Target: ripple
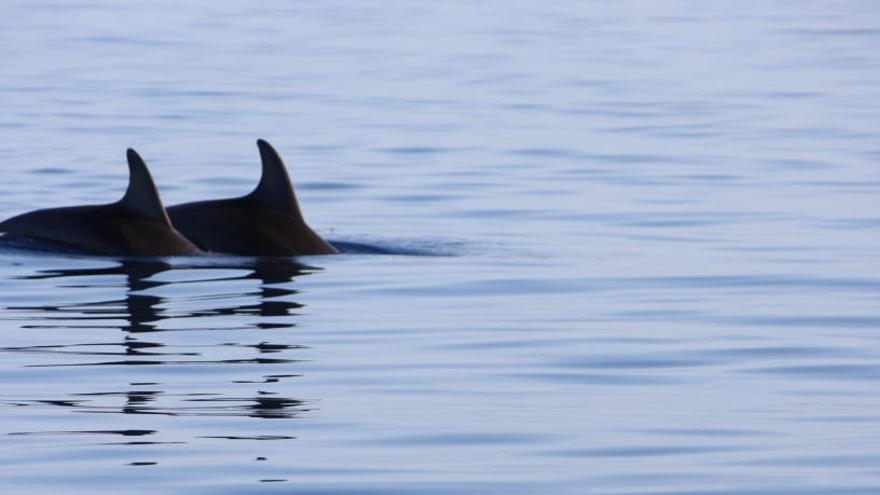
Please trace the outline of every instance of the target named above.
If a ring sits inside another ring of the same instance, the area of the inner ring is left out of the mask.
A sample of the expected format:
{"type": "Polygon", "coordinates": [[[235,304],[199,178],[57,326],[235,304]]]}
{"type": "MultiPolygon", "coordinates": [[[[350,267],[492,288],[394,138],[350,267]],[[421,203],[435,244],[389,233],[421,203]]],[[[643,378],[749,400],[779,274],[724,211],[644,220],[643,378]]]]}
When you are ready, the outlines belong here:
{"type": "Polygon", "coordinates": [[[456,151],[455,149],[449,148],[426,146],[408,146],[404,147],[398,147],[386,148],[379,150],[386,153],[402,155],[432,155],[456,151]]]}
{"type": "Polygon", "coordinates": [[[368,443],[375,443],[385,445],[418,445],[458,447],[463,446],[496,445],[508,445],[542,443],[552,441],[554,437],[546,436],[532,435],[520,433],[500,433],[478,432],[453,432],[440,434],[399,436],[386,437],[368,441],[368,443]]]}
{"type": "Polygon", "coordinates": [[[556,364],[557,366],[564,367],[588,369],[642,369],[665,368],[684,368],[716,364],[716,362],[707,360],[700,360],[692,358],[676,358],[672,356],[654,355],[645,355],[643,356],[600,356],[585,358],[566,359],[556,364]]]}
{"type": "MultiPolygon", "coordinates": [[[[47,406],[58,407],[81,413],[145,415],[200,417],[245,417],[265,419],[289,419],[310,411],[309,401],[259,394],[253,397],[227,397],[223,394],[210,392],[200,393],[174,394],[161,391],[132,391],[119,392],[80,393],[69,399],[18,399],[13,403],[18,407],[43,409],[47,406]]],[[[120,435],[134,436],[141,435],[151,435],[158,432],[146,430],[121,430],[120,435]]],[[[15,435],[44,435],[38,433],[19,433],[15,435]]],[[[93,434],[87,431],[68,433],[71,434],[93,434]]],[[[94,434],[115,434],[117,433],[98,431],[94,434]]],[[[50,432],[46,435],[68,434],[50,432]]],[[[226,438],[229,436],[219,436],[215,438],[226,438]]],[[[3,401],[7,406],[12,402],[3,401]]]]}
{"type": "Polygon", "coordinates": [[[575,372],[544,372],[524,373],[513,373],[504,375],[515,380],[524,380],[553,383],[562,383],[582,385],[629,386],[644,386],[680,383],[692,380],[694,378],[687,378],[641,374],[610,374],[575,372]]]}
{"type": "Polygon", "coordinates": [[[28,172],[35,175],[67,175],[75,173],[75,171],[71,169],[58,167],[42,167],[40,168],[29,169],[28,172]]]}
{"type": "Polygon", "coordinates": [[[549,453],[556,455],[570,457],[594,457],[617,458],[633,458],[667,456],[690,455],[721,453],[744,450],[739,448],[707,446],[671,446],[618,447],[591,448],[585,449],[568,449],[553,451],[549,453]]]}
{"type": "Polygon", "coordinates": [[[817,364],[810,365],[768,367],[745,370],[746,373],[769,375],[783,375],[793,378],[808,380],[842,380],[847,381],[854,380],[858,381],[865,380],[871,381],[880,380],[880,365],[868,364],[817,364]]]}
{"type": "Polygon", "coordinates": [[[11,432],[6,435],[33,435],[44,436],[67,435],[109,435],[132,436],[144,436],[156,434],[157,430],[136,430],[130,429],[128,430],[106,430],[84,431],[51,431],[29,432],[11,432]]]}

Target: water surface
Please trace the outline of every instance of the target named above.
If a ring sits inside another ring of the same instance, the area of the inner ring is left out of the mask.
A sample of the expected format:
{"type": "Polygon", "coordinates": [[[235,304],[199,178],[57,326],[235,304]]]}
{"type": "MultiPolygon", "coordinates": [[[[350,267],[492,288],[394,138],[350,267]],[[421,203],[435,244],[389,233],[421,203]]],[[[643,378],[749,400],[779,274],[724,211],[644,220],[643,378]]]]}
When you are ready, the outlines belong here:
{"type": "Polygon", "coordinates": [[[670,1],[625,3],[561,2],[249,2],[227,1],[124,5],[112,2],[7,2],[0,6],[0,129],[0,218],[41,207],[115,201],[126,184],[123,150],[134,146],[149,163],[166,204],[244,194],[257,183],[257,137],[272,141],[289,165],[307,219],[323,236],[348,248],[343,256],[291,259],[118,259],[40,253],[10,248],[0,251],[0,484],[5,492],[393,494],[871,494],[880,492],[880,262],[879,6],[870,1],[725,3],[670,1]]]}

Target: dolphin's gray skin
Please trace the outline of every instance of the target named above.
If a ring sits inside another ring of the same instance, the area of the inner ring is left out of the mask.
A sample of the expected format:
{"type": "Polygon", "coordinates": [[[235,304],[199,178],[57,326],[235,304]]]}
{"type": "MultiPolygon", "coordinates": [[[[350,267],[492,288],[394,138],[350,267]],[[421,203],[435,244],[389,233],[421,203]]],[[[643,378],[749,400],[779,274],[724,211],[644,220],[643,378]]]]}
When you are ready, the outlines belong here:
{"type": "Polygon", "coordinates": [[[250,194],[237,198],[189,203],[169,207],[167,211],[175,227],[203,251],[250,256],[284,256],[334,254],[338,251],[320,237],[305,223],[283,161],[269,143],[261,139],[257,141],[262,161],[262,174],[259,184],[250,194]]]}
{"type": "Polygon", "coordinates": [[[169,256],[202,254],[198,248],[173,228],[145,163],[133,149],[127,149],[127,157],[130,174],[128,188],[123,198],[117,202],[109,204],[57,208],[37,210],[10,218],[0,223],[0,230],[4,237],[19,237],[47,241],[90,254],[132,256],[169,256]]]}

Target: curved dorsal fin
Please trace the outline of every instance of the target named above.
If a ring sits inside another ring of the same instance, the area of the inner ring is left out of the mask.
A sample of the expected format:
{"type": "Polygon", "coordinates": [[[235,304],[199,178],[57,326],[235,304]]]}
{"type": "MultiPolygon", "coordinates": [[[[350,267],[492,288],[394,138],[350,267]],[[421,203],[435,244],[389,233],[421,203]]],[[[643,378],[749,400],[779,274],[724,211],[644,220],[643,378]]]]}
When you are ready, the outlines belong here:
{"type": "Polygon", "coordinates": [[[262,207],[281,210],[292,214],[301,218],[300,211],[287,170],[282,160],[274,148],[266,140],[258,139],[257,144],[260,152],[262,164],[262,175],[257,187],[246,197],[262,207]]]}
{"type": "Polygon", "coordinates": [[[117,204],[148,218],[165,224],[170,225],[170,221],[159,195],[147,166],[137,152],[129,148],[126,153],[130,172],[129,183],[126,193],[117,204]]]}

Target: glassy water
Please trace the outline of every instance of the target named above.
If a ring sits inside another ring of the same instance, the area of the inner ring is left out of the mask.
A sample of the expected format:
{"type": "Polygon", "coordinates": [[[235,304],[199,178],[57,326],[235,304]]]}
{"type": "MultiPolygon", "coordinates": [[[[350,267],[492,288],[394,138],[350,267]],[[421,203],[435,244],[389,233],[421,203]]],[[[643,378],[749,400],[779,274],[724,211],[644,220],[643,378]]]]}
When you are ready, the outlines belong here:
{"type": "Polygon", "coordinates": [[[255,138],[268,138],[287,160],[306,216],[319,232],[348,250],[343,256],[294,259],[122,259],[66,256],[6,248],[0,255],[0,483],[5,493],[44,493],[549,494],[880,494],[880,148],[880,5],[872,1],[652,2],[161,2],[137,5],[99,2],[4,2],[0,8],[0,186],[0,217],[44,207],[115,201],[126,185],[125,147],[134,147],[147,159],[167,204],[245,194],[256,183],[259,166],[255,138]]]}

